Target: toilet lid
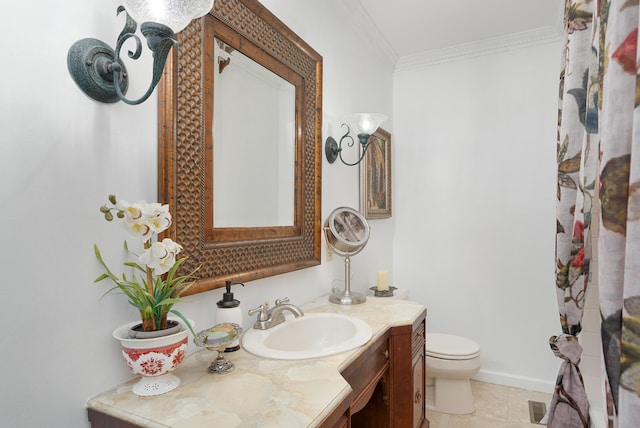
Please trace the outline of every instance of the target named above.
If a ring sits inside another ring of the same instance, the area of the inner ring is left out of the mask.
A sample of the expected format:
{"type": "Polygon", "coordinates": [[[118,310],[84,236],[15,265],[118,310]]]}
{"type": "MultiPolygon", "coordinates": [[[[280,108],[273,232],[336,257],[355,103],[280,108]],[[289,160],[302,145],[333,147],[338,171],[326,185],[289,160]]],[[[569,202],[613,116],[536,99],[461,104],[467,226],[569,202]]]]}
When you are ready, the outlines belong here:
{"type": "Polygon", "coordinates": [[[452,359],[473,358],[479,354],[480,348],[479,344],[469,339],[463,337],[447,334],[431,333],[427,333],[426,338],[426,343],[425,348],[426,354],[438,358],[452,359]]]}

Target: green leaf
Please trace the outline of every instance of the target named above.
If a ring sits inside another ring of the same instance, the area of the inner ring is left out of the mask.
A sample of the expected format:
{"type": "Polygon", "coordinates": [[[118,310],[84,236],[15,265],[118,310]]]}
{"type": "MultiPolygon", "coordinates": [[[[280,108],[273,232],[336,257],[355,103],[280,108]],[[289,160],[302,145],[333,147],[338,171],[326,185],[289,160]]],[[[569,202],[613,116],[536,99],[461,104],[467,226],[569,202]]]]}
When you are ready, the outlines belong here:
{"type": "Polygon", "coordinates": [[[124,265],[130,267],[132,267],[145,273],[146,273],[146,269],[141,266],[137,263],[133,262],[125,262],[124,265]]]}
{"type": "Polygon", "coordinates": [[[194,338],[196,337],[196,334],[192,326],[187,319],[182,313],[177,310],[173,310],[169,311],[173,314],[174,314],[180,318],[188,327],[194,338]]]}
{"type": "MultiPolygon", "coordinates": [[[[115,274],[109,269],[100,252],[98,246],[94,243],[94,254],[105,271],[94,282],[110,279],[114,285],[101,296],[113,293],[120,293],[126,296],[129,304],[138,310],[143,321],[152,318],[159,328],[162,318],[170,312],[182,319],[195,337],[195,333],[188,321],[181,313],[172,309],[174,304],[183,301],[181,295],[193,285],[194,274],[198,269],[187,275],[177,275],[178,269],[186,261],[186,257],[177,260],[164,277],[158,276],[152,278],[152,289],[151,294],[147,289],[147,268],[134,261],[123,262],[124,266],[134,269],[134,273],[129,276],[123,272],[120,277],[115,274]]],[[[123,244],[125,252],[137,257],[137,255],[129,250],[126,239],[123,244]]]]}
{"type": "Polygon", "coordinates": [[[105,273],[103,273],[103,274],[99,276],[99,277],[94,280],[94,283],[101,281],[107,278],[110,278],[108,277],[110,276],[105,273]]]}

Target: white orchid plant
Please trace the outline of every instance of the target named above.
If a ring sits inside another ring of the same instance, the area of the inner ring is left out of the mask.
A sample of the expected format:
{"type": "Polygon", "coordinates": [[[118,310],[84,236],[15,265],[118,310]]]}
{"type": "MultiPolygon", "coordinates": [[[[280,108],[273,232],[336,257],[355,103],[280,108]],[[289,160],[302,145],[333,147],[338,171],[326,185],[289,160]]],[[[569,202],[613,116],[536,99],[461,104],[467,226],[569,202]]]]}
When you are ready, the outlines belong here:
{"type": "Polygon", "coordinates": [[[110,279],[115,285],[104,294],[119,291],[126,295],[130,304],[139,310],[143,331],[155,331],[167,328],[167,317],[169,313],[176,314],[194,333],[189,321],[179,312],[171,307],[176,303],[182,301],[181,296],[193,283],[193,273],[186,275],[177,275],[178,268],[187,258],[177,258],[183,247],[167,237],[160,242],[157,236],[171,225],[172,220],[168,204],[149,203],[144,200],[131,204],[123,200],[117,200],[115,195],[108,195],[111,206],[103,205],[100,209],[107,221],[112,221],[116,217],[124,220],[122,224],[130,236],[142,244],[143,252],[139,255],[130,250],[125,239],[124,250],[138,259],[137,261],[125,262],[124,265],[133,269],[134,273],[129,276],[123,273],[121,277],[116,276],[107,266],[102,257],[97,245],[94,244],[95,255],[105,271],[94,282],[110,279]]]}

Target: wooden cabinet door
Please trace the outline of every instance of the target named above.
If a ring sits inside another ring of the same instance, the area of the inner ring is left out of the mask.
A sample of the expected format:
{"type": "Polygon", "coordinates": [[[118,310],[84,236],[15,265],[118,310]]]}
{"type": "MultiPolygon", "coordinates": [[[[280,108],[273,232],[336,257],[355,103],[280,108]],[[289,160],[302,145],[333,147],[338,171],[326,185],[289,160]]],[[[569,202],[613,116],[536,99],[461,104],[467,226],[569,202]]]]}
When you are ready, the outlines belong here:
{"type": "Polygon", "coordinates": [[[420,427],[425,419],[425,376],[424,365],[425,363],[424,354],[419,354],[415,360],[412,368],[413,376],[413,388],[414,392],[413,397],[413,428],[420,427]]]}
{"type": "Polygon", "coordinates": [[[424,392],[425,371],[424,364],[425,323],[426,311],[412,325],[392,327],[390,341],[391,345],[390,389],[391,415],[394,428],[424,428],[430,426],[425,417],[424,405],[425,401],[424,392]]]}
{"type": "Polygon", "coordinates": [[[412,379],[413,393],[412,397],[413,403],[413,428],[419,427],[428,426],[428,421],[426,420],[425,407],[426,398],[425,397],[425,380],[425,335],[426,319],[414,326],[412,340],[412,379]]]}

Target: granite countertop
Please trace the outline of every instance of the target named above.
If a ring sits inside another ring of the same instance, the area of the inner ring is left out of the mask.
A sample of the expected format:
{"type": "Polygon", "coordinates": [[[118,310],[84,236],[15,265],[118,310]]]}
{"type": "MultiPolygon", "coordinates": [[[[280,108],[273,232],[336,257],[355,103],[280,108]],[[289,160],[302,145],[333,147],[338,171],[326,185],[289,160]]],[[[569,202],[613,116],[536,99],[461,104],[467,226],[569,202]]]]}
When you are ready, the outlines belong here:
{"type": "MultiPolygon", "coordinates": [[[[147,427],[191,427],[204,426],[245,427],[316,427],[352,390],[339,371],[357,358],[367,345],[356,349],[328,357],[292,361],[268,359],[252,355],[243,349],[226,355],[235,365],[235,371],[222,375],[207,374],[206,369],[216,356],[215,352],[204,350],[196,352],[187,357],[173,373],[181,379],[181,384],[172,392],[152,397],[140,397],[133,394],[131,389],[137,378],[113,388],[89,400],[86,407],[129,422],[147,427]]],[[[360,318],[369,324],[373,330],[372,342],[390,327],[411,324],[418,318],[424,309],[423,305],[410,301],[385,298],[368,297],[366,303],[350,306],[343,306],[329,303],[326,295],[300,306],[305,313],[324,312],[335,312],[360,318]]]]}

